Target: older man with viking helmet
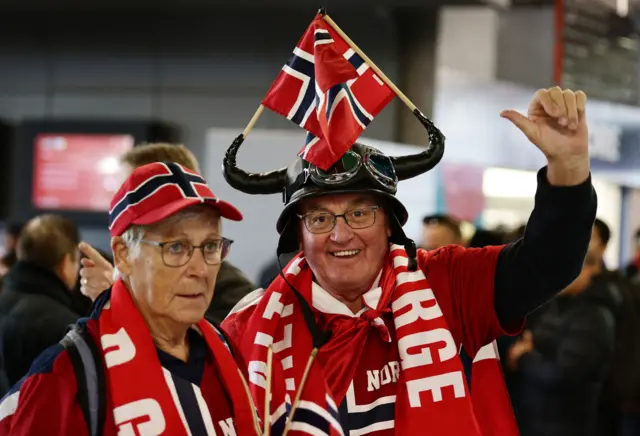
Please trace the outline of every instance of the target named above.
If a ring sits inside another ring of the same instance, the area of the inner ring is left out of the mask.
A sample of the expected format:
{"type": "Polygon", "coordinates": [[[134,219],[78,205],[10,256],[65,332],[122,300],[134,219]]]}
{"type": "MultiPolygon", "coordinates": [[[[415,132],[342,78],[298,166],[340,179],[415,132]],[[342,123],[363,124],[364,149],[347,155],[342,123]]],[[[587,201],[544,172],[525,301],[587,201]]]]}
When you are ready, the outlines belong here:
{"type": "Polygon", "coordinates": [[[549,164],[539,171],[535,205],[522,240],[512,244],[475,249],[450,246],[433,251],[418,250],[401,228],[407,219],[407,210],[395,196],[398,182],[432,169],[443,155],[443,137],[427,119],[422,120],[432,135],[430,149],[416,155],[392,159],[366,145],[356,144],[326,172],[298,158],[292,167],[266,174],[249,174],[235,166],[235,156],[242,137],[233,144],[224,161],[225,176],[232,187],[254,195],[285,191],[285,206],[276,226],[280,234],[279,252],[301,251],[267,290],[257,290],[238,305],[222,325],[236,341],[249,365],[251,389],[258,406],[269,408],[261,414],[270,418],[274,434],[286,426],[288,433],[301,434],[472,436],[517,434],[496,356],[489,344],[500,335],[519,332],[524,316],[567,286],[579,274],[589,241],[597,200],[590,178],[585,93],[557,88],[538,90],[529,106],[528,117],[511,110],[500,114],[517,126],[546,157],[549,164]],[[471,387],[467,385],[459,355],[461,345],[474,359],[471,387]]]}

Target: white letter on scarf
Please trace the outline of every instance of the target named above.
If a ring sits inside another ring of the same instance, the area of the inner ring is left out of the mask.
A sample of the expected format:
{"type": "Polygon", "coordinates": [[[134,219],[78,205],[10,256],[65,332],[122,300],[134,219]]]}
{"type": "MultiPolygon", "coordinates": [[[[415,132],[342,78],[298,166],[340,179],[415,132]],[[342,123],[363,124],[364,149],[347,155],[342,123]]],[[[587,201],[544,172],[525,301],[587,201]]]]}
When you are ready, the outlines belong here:
{"type": "Polygon", "coordinates": [[[276,313],[280,315],[282,311],[284,306],[280,301],[281,294],[277,292],[273,292],[271,295],[263,314],[263,318],[268,319],[272,319],[273,315],[276,313]]]}
{"type": "Polygon", "coordinates": [[[136,354],[136,349],[131,339],[124,328],[120,328],[115,334],[103,334],[100,339],[103,350],[105,353],[105,361],[107,368],[109,368],[132,361],[136,354]],[[117,347],[116,349],[108,350],[113,347],[117,347]]]}
{"type": "Polygon", "coordinates": [[[450,359],[457,355],[457,349],[453,338],[450,332],[442,327],[431,331],[414,333],[406,336],[400,337],[398,341],[399,352],[401,359],[401,365],[404,370],[433,363],[432,355],[428,345],[437,343],[444,342],[444,347],[438,350],[440,363],[450,359]],[[409,350],[414,347],[421,347],[420,353],[409,353],[409,350]]]}
{"type": "Polygon", "coordinates": [[[385,365],[380,371],[380,381],[381,385],[385,385],[391,382],[392,381],[392,377],[391,372],[389,368],[389,366],[385,365]]]}
{"type": "Polygon", "coordinates": [[[118,426],[118,436],[133,436],[140,435],[153,436],[160,435],[166,430],[166,423],[160,406],[158,402],[152,399],[143,399],[115,408],[113,412],[116,426],[118,426]],[[136,424],[135,428],[131,422],[140,418],[148,418],[143,422],[136,424]]]}
{"type": "Polygon", "coordinates": [[[292,338],[293,324],[288,324],[284,326],[283,333],[283,339],[273,344],[273,353],[279,353],[291,347],[292,345],[292,338]]]}
{"type": "Polygon", "coordinates": [[[433,398],[433,402],[443,401],[442,388],[449,386],[453,386],[454,395],[456,398],[465,397],[465,389],[462,371],[456,371],[448,373],[406,382],[410,405],[412,407],[421,407],[420,393],[426,391],[432,391],[433,398]]]}
{"type": "Polygon", "coordinates": [[[400,367],[399,362],[395,361],[392,361],[388,363],[392,373],[392,381],[395,382],[399,379],[400,373],[400,367]]]}
{"type": "Polygon", "coordinates": [[[258,361],[251,361],[248,363],[249,381],[252,383],[265,389],[266,389],[266,371],[267,367],[266,362],[258,361]]]}
{"type": "Polygon", "coordinates": [[[223,432],[223,436],[236,436],[236,432],[234,424],[233,418],[227,418],[226,420],[222,420],[218,422],[223,432]]]}
{"type": "Polygon", "coordinates": [[[435,297],[431,289],[413,291],[403,295],[392,303],[392,309],[394,314],[406,306],[410,306],[410,310],[407,312],[395,317],[395,323],[396,329],[412,323],[419,319],[426,320],[434,319],[442,316],[442,312],[436,301],[435,297]],[[423,307],[423,302],[431,302],[434,304],[427,307],[423,307]]]}
{"type": "Polygon", "coordinates": [[[381,385],[380,384],[380,371],[378,370],[371,370],[367,372],[368,384],[367,391],[370,392],[380,389],[381,385]]]}

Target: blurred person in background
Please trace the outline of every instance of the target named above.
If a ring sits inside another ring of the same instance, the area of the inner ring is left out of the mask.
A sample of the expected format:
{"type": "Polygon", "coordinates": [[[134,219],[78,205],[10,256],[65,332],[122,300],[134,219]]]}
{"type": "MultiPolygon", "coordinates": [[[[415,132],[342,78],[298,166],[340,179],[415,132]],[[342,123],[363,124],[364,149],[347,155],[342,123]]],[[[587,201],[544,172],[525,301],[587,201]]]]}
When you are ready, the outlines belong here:
{"type": "Polygon", "coordinates": [[[523,333],[507,352],[506,365],[517,378],[517,390],[511,392],[522,436],[591,436],[597,434],[599,402],[613,357],[616,334],[616,320],[622,299],[621,290],[610,286],[608,281],[596,279],[603,272],[602,256],[603,252],[602,243],[595,225],[580,274],[561,294],[542,307],[535,325],[523,333]]]}
{"type": "Polygon", "coordinates": [[[640,283],[640,227],[635,231],[634,238],[634,252],[632,260],[625,268],[624,272],[627,277],[634,282],[640,283]]]}
{"type": "Polygon", "coordinates": [[[481,228],[477,228],[474,234],[467,245],[467,247],[472,248],[480,248],[490,246],[496,246],[505,244],[506,235],[502,232],[498,230],[486,230],[481,228]]]}
{"type": "Polygon", "coordinates": [[[280,255],[280,262],[277,260],[271,260],[264,265],[260,271],[258,281],[258,287],[264,289],[268,288],[275,278],[279,276],[280,270],[280,265],[285,265],[298,253],[291,253],[291,254],[280,255]]]}
{"type": "Polygon", "coordinates": [[[602,261],[602,270],[606,272],[607,268],[604,258],[604,255],[611,237],[611,231],[608,225],[600,218],[596,218],[594,224],[593,233],[594,249],[598,254],[602,261]]]}
{"type": "MultiPolygon", "coordinates": [[[[236,303],[255,288],[255,287],[240,270],[225,260],[221,266],[216,283],[216,287],[211,305],[205,315],[208,320],[217,324],[221,323],[226,316],[236,303]]],[[[135,147],[120,158],[123,168],[123,179],[127,177],[135,168],[150,163],[162,161],[175,162],[193,171],[200,172],[198,163],[192,152],[183,145],[159,143],[143,145],[135,147]]],[[[82,253],[86,258],[82,258],[81,279],[81,293],[94,301],[98,295],[111,286],[113,279],[113,266],[96,250],[87,243],[83,241],[79,247],[82,253]]]]}
{"type": "MultiPolygon", "coordinates": [[[[87,387],[91,380],[79,380],[69,349],[61,344],[50,348],[37,358],[26,377],[13,387],[0,404],[0,435],[47,435],[56,436],[96,434],[106,435],[256,435],[256,422],[252,403],[240,370],[222,333],[203,318],[212,300],[217,273],[233,242],[222,236],[222,218],[238,221],[243,217],[234,206],[215,197],[202,177],[173,162],[157,163],[137,167],[114,196],[110,206],[109,227],[117,277],[111,288],[98,299],[90,318],[82,320],[66,338],[75,342],[80,328],[85,328],[85,354],[94,359],[98,373],[93,376],[102,382],[102,386],[93,380],[93,389],[100,390],[98,402],[91,406],[101,408],[96,416],[100,426],[87,431],[94,421],[83,413],[82,399],[92,391],[87,387]]],[[[78,347],[74,351],[82,353],[84,348],[78,347]]]]}
{"type": "MultiPolygon", "coordinates": [[[[258,281],[258,287],[264,289],[268,288],[275,278],[279,275],[280,268],[277,260],[271,260],[264,265],[260,271],[258,281]]],[[[281,264],[287,264],[287,262],[281,264]]]]}
{"type": "Polygon", "coordinates": [[[605,288],[621,299],[615,321],[616,325],[615,342],[612,360],[599,402],[598,431],[598,436],[640,436],[640,333],[640,284],[631,281],[619,271],[605,271],[594,278],[594,287],[605,288]]]}
{"type": "Polygon", "coordinates": [[[442,214],[436,214],[423,217],[423,223],[421,239],[419,246],[426,250],[432,250],[450,245],[462,245],[463,243],[459,221],[450,215],[442,214]]]}
{"type": "MultiPolygon", "coordinates": [[[[594,287],[607,287],[610,291],[618,294],[621,301],[619,305],[616,320],[615,344],[611,366],[604,384],[603,392],[600,399],[599,424],[598,435],[603,436],[640,436],[640,333],[640,281],[626,268],[621,271],[607,269],[604,261],[602,261],[602,269],[593,279],[594,287]]],[[[607,224],[599,218],[594,223],[593,237],[595,248],[599,256],[603,257],[611,237],[611,231],[607,224]]]]}
{"type": "Polygon", "coordinates": [[[4,232],[4,249],[0,263],[0,277],[7,273],[10,268],[17,262],[16,250],[17,244],[23,225],[22,223],[9,223],[4,232]]]}
{"type": "MultiPolygon", "coordinates": [[[[599,276],[604,280],[612,279],[614,275],[603,275],[607,271],[604,259],[604,255],[611,237],[611,232],[609,226],[601,219],[596,217],[592,231],[591,244],[591,251],[592,255],[600,259],[601,263],[600,268],[592,270],[593,273],[592,280],[599,276]]],[[[525,329],[532,329],[535,324],[546,308],[545,304],[529,315],[526,322],[525,329]]],[[[521,226],[516,232],[525,232],[525,226],[521,226]]],[[[516,338],[508,338],[512,340],[516,338]]]]}
{"type": "Polygon", "coordinates": [[[79,317],[72,309],[71,289],[75,286],[78,278],[79,256],[77,245],[79,241],[79,232],[76,224],[68,219],[55,215],[41,215],[29,221],[24,228],[18,241],[17,250],[17,262],[4,277],[4,289],[0,296],[0,379],[6,384],[0,387],[0,395],[4,393],[27,373],[34,359],[43,351],[50,346],[57,343],[65,334],[69,326],[74,323],[79,317]]]}

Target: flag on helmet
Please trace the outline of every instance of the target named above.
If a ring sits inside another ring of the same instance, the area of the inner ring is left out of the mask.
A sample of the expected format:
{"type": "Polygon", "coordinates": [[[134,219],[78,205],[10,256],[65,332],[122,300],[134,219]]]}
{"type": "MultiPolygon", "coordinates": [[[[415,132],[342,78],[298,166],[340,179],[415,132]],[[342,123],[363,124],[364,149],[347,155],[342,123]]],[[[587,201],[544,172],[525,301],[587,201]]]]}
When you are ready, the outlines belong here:
{"type": "Polygon", "coordinates": [[[262,102],[264,106],[294,122],[308,132],[306,143],[298,155],[321,169],[327,170],[347,151],[373,119],[393,98],[395,94],[375,73],[370,67],[328,23],[318,14],[295,47],[291,58],[283,67],[262,102]]]}

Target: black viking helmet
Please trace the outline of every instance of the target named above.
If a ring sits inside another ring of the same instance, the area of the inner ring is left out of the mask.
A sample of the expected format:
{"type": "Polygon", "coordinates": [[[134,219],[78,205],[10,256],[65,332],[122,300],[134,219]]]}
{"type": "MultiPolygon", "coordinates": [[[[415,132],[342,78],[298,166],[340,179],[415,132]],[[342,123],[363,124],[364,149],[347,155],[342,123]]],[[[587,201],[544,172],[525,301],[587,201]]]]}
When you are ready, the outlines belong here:
{"type": "Polygon", "coordinates": [[[429,132],[429,144],[426,150],[416,154],[398,157],[388,157],[378,150],[357,142],[326,172],[299,157],[288,167],[266,173],[249,173],[236,166],[236,154],[244,139],[244,135],[239,135],[226,152],[223,162],[223,174],[228,183],[236,189],[249,194],[267,194],[282,193],[285,206],[277,222],[277,230],[281,236],[278,250],[279,254],[298,251],[297,229],[294,224],[296,207],[301,200],[308,198],[331,194],[362,193],[374,194],[380,197],[389,215],[392,228],[391,242],[406,246],[411,244],[415,253],[415,244],[407,238],[402,229],[408,218],[407,210],[395,196],[398,182],[420,175],[430,170],[438,164],[444,153],[444,137],[433,123],[417,110],[413,112],[429,132]]]}

